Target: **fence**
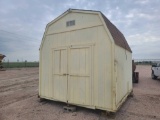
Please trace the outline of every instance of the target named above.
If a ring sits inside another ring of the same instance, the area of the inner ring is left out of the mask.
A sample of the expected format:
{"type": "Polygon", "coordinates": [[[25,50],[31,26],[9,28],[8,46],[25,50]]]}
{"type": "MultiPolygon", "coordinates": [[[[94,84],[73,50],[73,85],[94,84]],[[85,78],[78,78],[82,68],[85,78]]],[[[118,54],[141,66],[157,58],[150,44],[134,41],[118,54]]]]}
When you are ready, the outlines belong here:
{"type": "Polygon", "coordinates": [[[152,65],[156,63],[160,63],[160,59],[135,59],[134,61],[136,65],[152,65]]]}
{"type": "Polygon", "coordinates": [[[17,68],[30,67],[39,67],[39,62],[28,62],[24,61],[26,62],[2,62],[2,66],[5,68],[17,68]]]}
{"type": "MultiPolygon", "coordinates": [[[[2,62],[2,66],[5,68],[16,68],[31,67],[39,67],[39,62],[26,62],[28,61],[20,62],[11,62],[7,61],[9,62],[2,62]]],[[[160,63],[160,59],[134,59],[135,64],[138,65],[151,65],[156,63],[160,63]]]]}

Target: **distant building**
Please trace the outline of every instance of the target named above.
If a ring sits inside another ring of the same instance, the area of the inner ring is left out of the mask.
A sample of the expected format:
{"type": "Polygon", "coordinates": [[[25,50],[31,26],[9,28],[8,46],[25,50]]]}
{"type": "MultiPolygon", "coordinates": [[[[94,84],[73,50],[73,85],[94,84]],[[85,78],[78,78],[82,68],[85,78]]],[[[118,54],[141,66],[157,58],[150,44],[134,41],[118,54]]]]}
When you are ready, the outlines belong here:
{"type": "Polygon", "coordinates": [[[0,54],[0,69],[4,68],[3,67],[1,63],[2,63],[2,59],[7,56],[4,56],[6,55],[0,54]]]}
{"type": "Polygon", "coordinates": [[[0,61],[5,57],[7,57],[5,55],[1,54],[0,55],[0,61]]]}

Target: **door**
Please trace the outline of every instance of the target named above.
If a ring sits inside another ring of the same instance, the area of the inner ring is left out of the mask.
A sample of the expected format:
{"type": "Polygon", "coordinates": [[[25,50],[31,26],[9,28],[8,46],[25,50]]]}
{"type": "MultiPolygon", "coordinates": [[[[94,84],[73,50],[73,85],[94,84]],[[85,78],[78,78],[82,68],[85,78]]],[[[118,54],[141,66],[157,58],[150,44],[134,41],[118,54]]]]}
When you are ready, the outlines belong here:
{"type": "Polygon", "coordinates": [[[81,46],[77,47],[70,47],[69,52],[69,57],[68,61],[69,69],[68,67],[69,72],[68,77],[68,102],[71,103],[79,104],[84,105],[91,105],[91,97],[92,99],[91,88],[91,69],[92,65],[91,67],[92,62],[91,57],[91,47],[89,46],[81,46]]]}
{"type": "Polygon", "coordinates": [[[53,52],[53,95],[54,99],[61,101],[67,102],[65,101],[67,101],[67,61],[68,63],[67,54],[67,48],[60,48],[58,49],[54,49],[53,52]]]}
{"type": "Polygon", "coordinates": [[[157,63],[157,67],[155,69],[155,74],[156,76],[160,76],[160,63],[157,63]]]}
{"type": "Polygon", "coordinates": [[[72,103],[83,105],[91,105],[92,103],[91,84],[92,84],[91,80],[91,76],[92,72],[91,73],[92,65],[91,67],[92,62],[91,57],[91,47],[89,46],[83,46],[79,47],[75,46],[77,47],[62,48],[54,49],[53,52],[53,96],[55,100],[57,100],[72,103]]]}

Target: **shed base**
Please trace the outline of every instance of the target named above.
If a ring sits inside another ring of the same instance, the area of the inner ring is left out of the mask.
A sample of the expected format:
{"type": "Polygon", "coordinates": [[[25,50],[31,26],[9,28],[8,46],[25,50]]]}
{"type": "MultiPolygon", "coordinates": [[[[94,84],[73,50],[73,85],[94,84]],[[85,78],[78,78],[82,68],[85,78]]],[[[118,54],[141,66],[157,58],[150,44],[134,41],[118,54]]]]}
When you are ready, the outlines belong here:
{"type": "MultiPolygon", "coordinates": [[[[41,95],[37,96],[40,98],[40,101],[46,100],[44,99],[51,100],[65,103],[72,105],[83,107],[91,109],[97,109],[107,111],[105,112],[110,114],[111,112],[111,114],[115,113],[119,110],[122,105],[126,100],[129,96],[133,96],[133,92],[131,89],[131,91],[127,93],[117,105],[115,109],[108,108],[104,108],[95,106],[83,105],[71,103],[66,103],[68,102],[58,100],[44,96],[39,96],[41,95]]],[[[63,107],[64,110],[72,112],[73,111],[77,109],[75,108],[73,108],[66,106],[63,107]]]]}
{"type": "Polygon", "coordinates": [[[71,112],[75,112],[76,111],[76,107],[74,106],[65,106],[63,107],[64,111],[71,112]]]}

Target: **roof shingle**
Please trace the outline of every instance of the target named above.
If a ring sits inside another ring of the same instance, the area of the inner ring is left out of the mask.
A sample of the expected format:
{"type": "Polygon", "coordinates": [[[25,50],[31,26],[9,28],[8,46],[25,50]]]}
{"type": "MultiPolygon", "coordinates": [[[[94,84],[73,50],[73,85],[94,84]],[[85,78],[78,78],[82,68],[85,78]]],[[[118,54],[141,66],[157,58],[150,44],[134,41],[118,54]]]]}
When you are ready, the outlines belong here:
{"type": "Polygon", "coordinates": [[[106,25],[110,32],[115,42],[115,44],[127,50],[132,53],[132,51],[125,38],[123,34],[117,29],[115,25],[114,25],[107,19],[103,13],[101,13],[102,16],[106,25]]]}

